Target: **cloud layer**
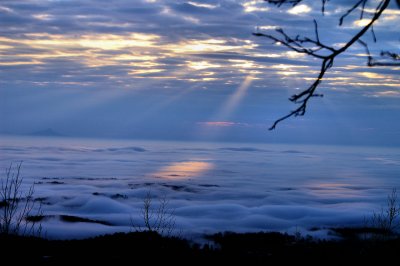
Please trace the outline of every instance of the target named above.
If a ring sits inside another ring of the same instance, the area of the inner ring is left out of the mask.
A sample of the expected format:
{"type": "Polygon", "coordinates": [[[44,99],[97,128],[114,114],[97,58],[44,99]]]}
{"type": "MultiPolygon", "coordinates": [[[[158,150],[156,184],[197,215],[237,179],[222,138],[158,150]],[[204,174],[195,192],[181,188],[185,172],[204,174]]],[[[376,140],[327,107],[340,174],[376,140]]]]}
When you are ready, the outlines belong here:
{"type": "Polygon", "coordinates": [[[311,234],[326,235],[325,228],[335,226],[363,225],[364,219],[383,206],[391,189],[399,186],[400,159],[397,149],[357,148],[326,146],[288,145],[270,145],[158,142],[104,141],[81,139],[4,138],[0,147],[0,168],[7,168],[10,162],[23,160],[22,171],[25,186],[35,182],[35,198],[41,201],[47,218],[42,224],[49,237],[75,238],[118,231],[128,231],[132,229],[131,220],[137,226],[142,225],[141,209],[147,193],[152,193],[154,208],[164,196],[169,202],[168,207],[174,210],[177,229],[195,238],[203,234],[229,230],[234,231],[252,231],[279,230],[285,232],[303,231],[311,234]],[[97,223],[69,223],[61,219],[62,215],[74,216],[92,220],[97,223]],[[321,230],[309,231],[314,227],[321,230]]]}

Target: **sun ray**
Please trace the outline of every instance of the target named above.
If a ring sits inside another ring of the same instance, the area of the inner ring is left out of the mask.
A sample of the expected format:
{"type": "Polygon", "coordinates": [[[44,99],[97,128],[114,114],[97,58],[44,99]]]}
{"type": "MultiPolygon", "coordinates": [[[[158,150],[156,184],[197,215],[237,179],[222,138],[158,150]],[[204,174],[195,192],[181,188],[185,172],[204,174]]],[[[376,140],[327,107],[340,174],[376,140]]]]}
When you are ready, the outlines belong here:
{"type": "Polygon", "coordinates": [[[232,113],[238,106],[240,102],[246,94],[246,93],[252,82],[254,78],[253,75],[248,75],[241,84],[236,90],[228,99],[222,107],[218,113],[215,118],[218,121],[220,121],[228,119],[232,113]]]}
{"type": "Polygon", "coordinates": [[[226,101],[215,115],[209,119],[211,121],[205,122],[200,122],[196,124],[201,128],[197,128],[196,132],[196,136],[205,136],[213,139],[219,136],[224,129],[231,126],[239,125],[243,125],[243,123],[235,123],[228,121],[232,114],[238,107],[243,98],[244,98],[254,79],[254,77],[251,73],[250,75],[246,76],[242,83],[237,88],[234,92],[226,101]],[[223,126],[212,127],[212,131],[210,131],[210,125],[225,125],[223,126]]]}

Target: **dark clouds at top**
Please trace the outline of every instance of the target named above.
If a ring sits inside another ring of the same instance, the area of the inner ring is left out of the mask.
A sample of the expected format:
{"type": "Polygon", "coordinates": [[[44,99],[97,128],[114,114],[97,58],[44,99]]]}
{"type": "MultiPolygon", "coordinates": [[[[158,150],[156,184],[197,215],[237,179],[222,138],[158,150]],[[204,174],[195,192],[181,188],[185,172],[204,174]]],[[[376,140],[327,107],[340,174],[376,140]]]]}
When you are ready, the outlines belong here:
{"type": "MultiPolygon", "coordinates": [[[[292,94],[308,85],[319,69],[318,61],[294,53],[265,39],[251,36],[253,31],[271,31],[278,25],[293,33],[312,34],[312,18],[317,17],[320,27],[322,40],[328,43],[342,43],[359,29],[350,16],[343,27],[337,27],[338,20],[349,1],[332,1],[327,4],[327,13],[322,17],[320,1],[305,1],[298,9],[276,8],[260,1],[70,1],[12,1],[0,2],[0,133],[22,134],[47,128],[52,128],[69,136],[242,141],[331,143],[377,145],[399,145],[400,127],[397,122],[400,112],[399,68],[369,68],[365,66],[365,57],[363,47],[356,46],[338,59],[319,89],[326,97],[313,100],[305,117],[288,121],[280,125],[277,131],[268,134],[267,127],[277,118],[294,108],[286,99],[292,94]]],[[[379,42],[370,48],[376,53],[381,47],[398,49],[399,10],[393,5],[374,28],[379,42]]],[[[372,38],[367,34],[365,40],[372,38]]]]}

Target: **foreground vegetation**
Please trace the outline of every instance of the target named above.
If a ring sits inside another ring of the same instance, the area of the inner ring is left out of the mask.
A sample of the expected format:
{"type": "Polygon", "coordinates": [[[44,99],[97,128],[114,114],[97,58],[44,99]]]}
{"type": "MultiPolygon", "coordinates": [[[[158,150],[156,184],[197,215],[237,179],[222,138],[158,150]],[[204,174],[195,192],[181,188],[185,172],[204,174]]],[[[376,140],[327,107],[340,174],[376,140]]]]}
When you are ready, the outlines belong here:
{"type": "Polygon", "coordinates": [[[249,262],[253,264],[280,264],[286,262],[302,262],[324,264],[333,262],[338,263],[353,261],[366,263],[377,260],[381,262],[394,260],[398,262],[400,246],[400,237],[382,238],[369,237],[367,240],[360,236],[369,231],[362,228],[354,229],[346,228],[335,232],[342,236],[341,240],[320,240],[273,232],[248,233],[244,234],[230,233],[223,233],[207,236],[210,244],[201,245],[192,243],[182,238],[162,236],[156,232],[143,232],[119,233],[80,240],[48,240],[43,238],[11,235],[0,235],[1,255],[2,261],[10,261],[14,263],[27,263],[54,264],[80,262],[101,263],[115,263],[129,261],[131,265],[140,262],[152,263],[157,261],[191,264],[214,262],[249,262]]]}
{"type": "MultiPolygon", "coordinates": [[[[213,263],[233,263],[244,262],[253,264],[280,264],[290,262],[300,262],[324,264],[341,263],[352,261],[359,263],[382,262],[395,262],[399,261],[400,237],[396,232],[400,224],[400,209],[396,188],[387,197],[387,205],[367,219],[363,228],[329,228],[334,237],[330,240],[314,239],[308,236],[304,237],[299,233],[292,235],[275,232],[243,233],[241,234],[228,232],[205,236],[206,244],[201,245],[176,236],[175,219],[173,210],[169,208],[167,199],[163,198],[154,204],[150,190],[143,200],[142,221],[131,220],[133,233],[120,233],[79,240],[52,240],[43,238],[41,220],[45,217],[40,206],[35,206],[33,185],[28,188],[28,192],[23,193],[21,187],[23,180],[20,176],[21,162],[13,170],[13,164],[7,169],[5,178],[0,179],[0,261],[14,264],[29,263],[34,265],[76,263],[86,262],[91,263],[108,263],[129,262],[133,264],[140,262],[151,263],[160,261],[186,264],[213,263]]],[[[66,215],[60,215],[60,219],[67,222],[100,222],[85,218],[66,215]]]]}

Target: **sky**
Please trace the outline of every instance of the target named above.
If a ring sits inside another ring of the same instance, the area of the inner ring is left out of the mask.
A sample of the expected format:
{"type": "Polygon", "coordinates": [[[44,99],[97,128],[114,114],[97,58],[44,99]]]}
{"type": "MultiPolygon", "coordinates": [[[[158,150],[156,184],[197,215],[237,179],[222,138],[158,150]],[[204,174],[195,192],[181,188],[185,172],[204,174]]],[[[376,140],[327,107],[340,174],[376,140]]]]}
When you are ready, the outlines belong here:
{"type": "MultiPolygon", "coordinates": [[[[0,5],[0,134],[29,134],[49,128],[64,135],[73,137],[219,141],[400,146],[400,75],[400,67],[367,67],[364,47],[356,45],[336,59],[318,90],[325,97],[312,99],[305,116],[284,121],[273,131],[267,131],[274,121],[296,107],[286,99],[300,90],[308,87],[318,73],[320,61],[295,53],[265,38],[253,36],[254,32],[270,33],[280,26],[290,34],[313,35],[313,17],[318,20],[321,41],[338,47],[360,29],[368,17],[368,11],[375,7],[377,1],[369,1],[365,18],[359,21],[359,13],[347,18],[342,27],[338,27],[338,18],[350,7],[351,1],[331,1],[327,3],[325,15],[321,15],[321,1],[305,1],[296,7],[284,6],[278,8],[261,1],[209,0],[205,1],[109,0],[1,0],[0,5]]],[[[371,51],[376,54],[383,48],[399,52],[399,37],[400,11],[393,1],[374,28],[378,41],[373,45],[371,32],[362,38],[371,43],[371,51]]]]}

